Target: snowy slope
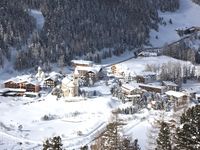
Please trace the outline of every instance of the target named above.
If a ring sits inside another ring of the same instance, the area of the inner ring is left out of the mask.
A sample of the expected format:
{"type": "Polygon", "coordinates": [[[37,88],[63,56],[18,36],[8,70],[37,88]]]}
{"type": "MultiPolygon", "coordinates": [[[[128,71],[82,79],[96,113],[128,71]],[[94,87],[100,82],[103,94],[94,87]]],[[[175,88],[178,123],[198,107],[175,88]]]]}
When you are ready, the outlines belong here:
{"type": "Polygon", "coordinates": [[[7,98],[1,97],[1,103],[0,107],[1,111],[0,120],[0,134],[2,138],[8,140],[1,140],[5,144],[0,144],[0,149],[6,148],[10,149],[19,142],[22,142],[22,148],[27,149],[41,144],[46,138],[58,135],[62,137],[64,145],[70,149],[75,148],[75,149],[83,145],[90,143],[93,138],[103,129],[104,129],[110,117],[111,106],[110,104],[116,103],[110,99],[110,96],[106,97],[101,97],[85,101],[75,102],[64,102],[63,100],[57,101],[56,98],[57,97],[49,96],[42,101],[31,101],[27,98],[7,98]],[[54,119],[47,121],[40,119],[45,115],[49,114],[54,115],[54,119]],[[20,131],[19,126],[22,125],[22,129],[20,131]],[[78,135],[79,130],[83,134],[78,135]],[[7,146],[10,145],[10,147],[7,146]]]}
{"type": "Polygon", "coordinates": [[[175,29],[183,27],[200,26],[200,6],[192,2],[192,0],[180,0],[180,9],[175,12],[164,12],[166,13],[159,12],[160,17],[163,17],[167,24],[166,26],[160,25],[159,28],[159,32],[157,32],[154,30],[151,31],[150,36],[150,42],[152,45],[153,46],[162,46],[166,43],[170,43],[179,39],[181,39],[180,38],[176,32],[175,29]],[[169,20],[172,19],[173,24],[171,24],[170,25],[169,20]],[[158,39],[154,38],[158,35],[158,39]]]}
{"type": "Polygon", "coordinates": [[[145,70],[145,66],[148,64],[149,65],[153,64],[159,66],[160,66],[165,63],[171,62],[178,63],[186,65],[186,64],[188,65],[192,65],[192,63],[190,62],[174,59],[174,58],[166,56],[160,56],[156,57],[143,57],[133,58],[129,60],[122,63],[116,65],[118,69],[126,74],[130,73],[131,75],[135,75],[139,74],[145,70]]]}

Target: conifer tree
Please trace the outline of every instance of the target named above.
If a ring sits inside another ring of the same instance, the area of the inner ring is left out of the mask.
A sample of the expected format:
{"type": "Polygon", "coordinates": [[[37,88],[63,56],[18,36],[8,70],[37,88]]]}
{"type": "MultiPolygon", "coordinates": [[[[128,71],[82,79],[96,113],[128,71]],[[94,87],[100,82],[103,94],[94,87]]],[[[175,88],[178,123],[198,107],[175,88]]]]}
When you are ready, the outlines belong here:
{"type": "Polygon", "coordinates": [[[43,144],[43,150],[62,150],[63,149],[62,146],[63,146],[62,141],[60,136],[57,136],[46,140],[43,144]]]}
{"type": "Polygon", "coordinates": [[[200,148],[200,105],[196,105],[195,107],[189,108],[186,112],[182,114],[180,121],[181,124],[180,127],[177,128],[175,138],[176,143],[175,148],[177,150],[199,150],[200,148]]]}
{"type": "Polygon", "coordinates": [[[168,124],[164,122],[161,123],[161,127],[157,140],[157,146],[156,150],[170,150],[172,149],[171,145],[171,141],[170,130],[168,124]]]}

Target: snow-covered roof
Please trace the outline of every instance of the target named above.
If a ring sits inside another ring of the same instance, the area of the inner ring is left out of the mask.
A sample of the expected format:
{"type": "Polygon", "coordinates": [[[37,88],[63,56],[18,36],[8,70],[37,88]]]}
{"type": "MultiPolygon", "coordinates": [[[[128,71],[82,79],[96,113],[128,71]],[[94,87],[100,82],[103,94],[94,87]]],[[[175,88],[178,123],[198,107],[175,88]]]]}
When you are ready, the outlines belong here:
{"type": "Polygon", "coordinates": [[[65,76],[67,77],[63,78],[62,82],[63,84],[67,84],[72,81],[73,81],[73,78],[70,76],[65,76]]]}
{"type": "Polygon", "coordinates": [[[196,94],[196,97],[200,97],[200,94],[196,94]]]}
{"type": "Polygon", "coordinates": [[[185,96],[186,96],[186,94],[182,92],[172,91],[168,91],[164,93],[169,96],[173,96],[177,98],[179,98],[185,96]]]}
{"type": "Polygon", "coordinates": [[[57,81],[58,78],[55,76],[49,76],[43,80],[49,80],[50,79],[54,81],[57,81]]]}
{"type": "Polygon", "coordinates": [[[93,64],[93,62],[92,61],[82,60],[72,60],[71,62],[75,64],[79,64],[88,65],[89,66],[93,64]]]}
{"type": "Polygon", "coordinates": [[[70,76],[65,77],[62,81],[62,84],[68,87],[74,87],[75,85],[72,77],[70,76]]]}
{"type": "Polygon", "coordinates": [[[140,57],[140,55],[149,56],[157,56],[157,53],[155,52],[151,52],[143,51],[138,54],[140,57]]]}
{"type": "Polygon", "coordinates": [[[156,73],[154,72],[147,71],[143,72],[141,72],[141,73],[137,75],[139,76],[148,77],[152,76],[156,76],[156,73]]]}
{"type": "Polygon", "coordinates": [[[54,72],[49,73],[49,76],[53,76],[62,77],[63,75],[57,72],[53,71],[54,72]]]}
{"type": "Polygon", "coordinates": [[[142,96],[138,94],[134,94],[136,95],[128,95],[125,97],[132,98],[137,98],[142,96]]]}
{"type": "Polygon", "coordinates": [[[161,89],[166,89],[164,88],[166,87],[157,85],[143,84],[139,84],[139,88],[141,86],[152,88],[161,89]]]}
{"type": "Polygon", "coordinates": [[[45,80],[52,79],[53,81],[57,81],[59,77],[60,79],[63,75],[59,73],[55,72],[50,72],[52,73],[49,73],[48,77],[45,78],[45,80]]]}
{"type": "Polygon", "coordinates": [[[77,66],[75,69],[76,74],[78,71],[85,71],[90,72],[97,73],[101,70],[101,66],[91,66],[93,67],[85,66],[77,66]]]}
{"type": "Polygon", "coordinates": [[[12,82],[19,83],[26,82],[30,80],[31,78],[31,76],[29,75],[22,75],[24,76],[19,76],[9,79],[3,82],[6,83],[12,81],[12,82]]]}
{"type": "Polygon", "coordinates": [[[28,80],[26,84],[39,85],[39,82],[36,80],[29,80],[29,82],[28,80]]]}
{"type": "Polygon", "coordinates": [[[122,90],[123,89],[132,91],[136,89],[140,89],[138,85],[139,84],[122,84],[121,88],[122,86],[122,90]]]}
{"type": "Polygon", "coordinates": [[[173,82],[169,81],[162,81],[163,83],[164,84],[168,86],[179,86],[173,82]]]}
{"type": "Polygon", "coordinates": [[[43,70],[42,69],[39,65],[38,70],[39,71],[43,70]]]}

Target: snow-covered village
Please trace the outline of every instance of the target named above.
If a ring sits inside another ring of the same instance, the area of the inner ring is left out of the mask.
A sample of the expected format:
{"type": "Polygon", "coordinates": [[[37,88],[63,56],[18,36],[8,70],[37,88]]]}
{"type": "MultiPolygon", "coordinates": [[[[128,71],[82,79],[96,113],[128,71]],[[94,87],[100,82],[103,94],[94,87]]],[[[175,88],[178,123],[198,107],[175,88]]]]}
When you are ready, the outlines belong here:
{"type": "Polygon", "coordinates": [[[8,21],[0,15],[0,117],[0,149],[5,150],[127,150],[200,150],[200,144],[200,44],[200,0],[176,0],[167,2],[160,0],[142,0],[141,4],[134,1],[118,2],[86,2],[80,1],[76,4],[72,2],[55,0],[55,2],[34,0],[30,0],[26,2],[14,0],[1,0],[0,5],[0,12],[9,17],[14,23],[8,21]],[[144,11],[144,19],[141,15],[141,24],[134,24],[134,20],[138,21],[137,16],[126,17],[135,13],[139,14],[144,11]],[[128,27],[121,25],[125,23],[132,23],[134,27],[128,27]],[[16,13],[21,17],[17,20],[12,15],[16,13]],[[22,28],[24,28],[24,34],[18,36],[22,28]],[[101,23],[101,19],[108,24],[101,23]],[[97,9],[101,16],[97,15],[97,9]],[[7,28],[13,32],[7,32],[7,28]],[[21,19],[22,24],[17,22],[21,19]],[[111,20],[107,22],[106,17],[111,20]],[[132,33],[133,28],[137,29],[132,33]],[[117,20],[117,24],[113,23],[117,20]]]}

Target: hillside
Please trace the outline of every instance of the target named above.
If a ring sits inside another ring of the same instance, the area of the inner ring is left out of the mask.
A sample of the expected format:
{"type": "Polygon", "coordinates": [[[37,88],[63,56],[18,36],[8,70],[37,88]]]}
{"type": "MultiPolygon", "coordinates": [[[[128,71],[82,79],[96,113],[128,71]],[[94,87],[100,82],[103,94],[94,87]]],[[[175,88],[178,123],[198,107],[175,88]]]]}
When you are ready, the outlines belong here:
{"type": "Polygon", "coordinates": [[[154,46],[162,46],[168,43],[168,44],[175,41],[180,39],[180,38],[176,31],[177,28],[182,28],[196,26],[200,26],[200,19],[199,21],[200,15],[200,6],[192,2],[192,0],[181,0],[180,3],[180,8],[175,12],[164,12],[164,13],[160,11],[159,14],[160,17],[164,19],[161,21],[166,23],[166,25],[159,25],[159,29],[158,32],[154,30],[151,30],[150,37],[150,43],[154,46]],[[170,18],[172,23],[168,22],[170,21],[170,18]],[[156,38],[157,35],[157,40],[156,38]]]}
{"type": "MultiPolygon", "coordinates": [[[[21,13],[15,13],[13,20],[14,21],[9,23],[14,26],[18,20],[24,28],[16,29],[17,33],[24,35],[23,32],[26,32],[26,36],[20,37],[24,42],[18,44],[16,58],[11,59],[15,62],[14,68],[20,70],[33,67],[33,66],[42,65],[45,69],[51,63],[57,63],[60,67],[69,63],[72,58],[84,56],[87,59],[94,60],[97,62],[101,62],[101,58],[109,57],[114,54],[114,55],[118,56],[127,49],[132,50],[145,44],[149,44],[149,34],[151,29],[158,30],[158,23],[161,21],[158,15],[158,10],[165,11],[174,11],[179,8],[179,0],[174,1],[152,0],[143,0],[139,1],[129,0],[124,1],[120,0],[99,0],[95,1],[91,0],[84,1],[80,0],[76,1],[69,1],[59,0],[51,1],[47,0],[43,1],[39,0],[31,0],[27,1],[17,1],[12,4],[9,2],[6,4],[8,8],[14,10],[17,8],[20,9],[21,13]],[[27,19],[34,17],[27,10],[31,9],[38,9],[44,17],[44,25],[42,29],[37,29],[33,31],[33,25],[38,27],[38,25],[27,19]],[[26,21],[21,20],[20,18],[26,19],[26,21]],[[28,17],[24,17],[25,13],[28,17]],[[104,49],[108,49],[105,51],[101,51],[104,49]],[[12,9],[14,5],[16,8],[12,9]]],[[[5,45],[8,45],[7,49],[11,49],[11,47],[16,47],[16,45],[10,45],[5,40],[5,45]]],[[[1,5],[3,6],[5,2],[1,1],[1,5]]],[[[6,15],[7,17],[10,12],[8,11],[6,15]]]]}
{"type": "Polygon", "coordinates": [[[28,15],[28,12],[24,9],[23,5],[24,4],[17,0],[1,0],[0,5],[0,31],[0,67],[1,69],[4,65],[5,60],[3,59],[8,59],[10,62],[11,56],[11,49],[12,47],[17,49],[20,50],[22,46],[23,45],[27,42],[28,38],[33,30],[35,26],[35,21],[32,17],[28,15]]]}
{"type": "MultiPolygon", "coordinates": [[[[200,6],[192,2],[192,0],[173,1],[157,0],[147,0],[137,1],[129,0],[123,1],[119,0],[115,1],[94,1],[90,0],[84,1],[52,1],[30,0],[25,2],[17,1],[13,3],[1,1],[0,4],[5,7],[2,11],[9,20],[5,21],[2,16],[1,23],[3,27],[1,37],[1,51],[0,62],[1,68],[6,68],[8,61],[10,66],[13,64],[15,70],[23,70],[39,65],[48,71],[53,63],[61,67],[68,65],[71,59],[80,58],[92,60],[100,64],[102,59],[109,58],[113,56],[119,56],[127,50],[133,51],[135,49],[142,46],[162,46],[180,39],[175,29],[183,27],[200,26],[200,22],[198,18],[200,17],[200,6]],[[8,31],[6,25],[10,28],[8,31]]],[[[198,60],[177,57],[175,58],[193,61],[198,63],[198,60]]],[[[194,47],[198,49],[198,45],[194,47]]],[[[194,43],[192,41],[188,43],[194,43]]]]}

